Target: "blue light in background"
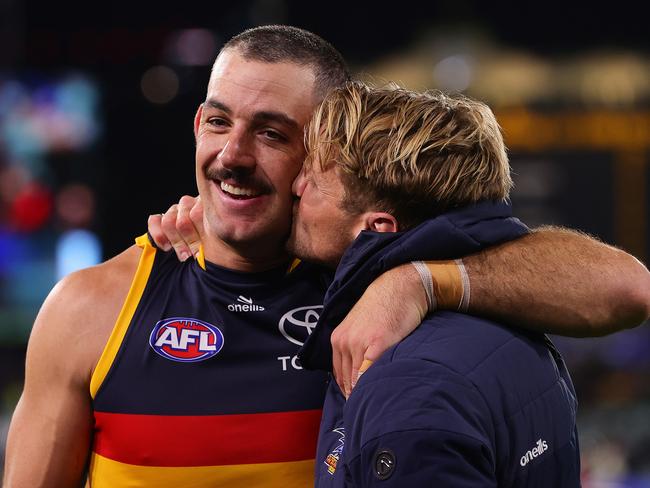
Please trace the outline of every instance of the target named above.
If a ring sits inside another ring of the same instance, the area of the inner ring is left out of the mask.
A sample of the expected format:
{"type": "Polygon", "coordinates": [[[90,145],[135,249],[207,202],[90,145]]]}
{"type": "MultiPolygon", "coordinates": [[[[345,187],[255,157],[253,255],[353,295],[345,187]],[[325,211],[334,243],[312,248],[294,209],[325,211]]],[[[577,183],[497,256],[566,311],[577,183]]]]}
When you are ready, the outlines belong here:
{"type": "Polygon", "coordinates": [[[101,262],[102,256],[101,244],[97,236],[92,232],[85,230],[73,230],[65,232],[61,235],[56,245],[55,258],[57,279],[60,279],[69,274],[80,269],[95,265],[101,262]]]}

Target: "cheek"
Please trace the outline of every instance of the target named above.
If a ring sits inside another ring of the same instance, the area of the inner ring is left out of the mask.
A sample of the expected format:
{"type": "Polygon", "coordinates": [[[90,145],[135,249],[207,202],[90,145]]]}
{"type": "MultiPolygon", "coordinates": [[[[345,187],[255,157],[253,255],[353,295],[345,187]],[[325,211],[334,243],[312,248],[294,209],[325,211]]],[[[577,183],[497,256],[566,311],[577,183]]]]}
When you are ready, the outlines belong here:
{"type": "Polygon", "coordinates": [[[305,190],[302,195],[300,201],[300,208],[304,211],[305,215],[310,217],[312,219],[318,215],[320,210],[324,204],[324,200],[318,191],[313,190],[310,184],[305,190]]]}
{"type": "Polygon", "coordinates": [[[265,173],[266,177],[272,184],[277,191],[284,196],[286,195],[289,199],[293,199],[293,194],[292,189],[295,178],[297,177],[301,167],[301,163],[299,164],[294,161],[285,159],[269,158],[265,160],[260,156],[258,161],[266,161],[260,163],[259,170],[265,173]]]}
{"type": "Polygon", "coordinates": [[[313,229],[319,227],[319,217],[321,213],[318,208],[317,201],[313,201],[314,192],[307,191],[304,192],[299,201],[295,218],[298,229],[299,228],[304,232],[311,233],[313,229]]]}
{"type": "Polygon", "coordinates": [[[196,168],[198,172],[202,172],[203,167],[211,162],[218,152],[219,142],[215,137],[208,137],[208,135],[199,135],[196,141],[195,157],[196,163],[196,168]]]}

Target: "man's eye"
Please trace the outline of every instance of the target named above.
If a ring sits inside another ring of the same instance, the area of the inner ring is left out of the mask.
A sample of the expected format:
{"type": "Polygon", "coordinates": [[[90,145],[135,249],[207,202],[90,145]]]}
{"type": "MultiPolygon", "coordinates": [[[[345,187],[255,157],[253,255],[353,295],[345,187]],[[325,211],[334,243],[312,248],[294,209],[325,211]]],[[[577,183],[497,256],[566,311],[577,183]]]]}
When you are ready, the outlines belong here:
{"type": "Polygon", "coordinates": [[[215,127],[223,127],[227,125],[227,121],[225,119],[216,117],[212,117],[207,120],[207,123],[215,127]]]}
{"type": "Polygon", "coordinates": [[[269,129],[265,129],[267,130],[262,131],[262,133],[267,139],[275,141],[286,141],[286,137],[285,137],[277,131],[269,129]]]}

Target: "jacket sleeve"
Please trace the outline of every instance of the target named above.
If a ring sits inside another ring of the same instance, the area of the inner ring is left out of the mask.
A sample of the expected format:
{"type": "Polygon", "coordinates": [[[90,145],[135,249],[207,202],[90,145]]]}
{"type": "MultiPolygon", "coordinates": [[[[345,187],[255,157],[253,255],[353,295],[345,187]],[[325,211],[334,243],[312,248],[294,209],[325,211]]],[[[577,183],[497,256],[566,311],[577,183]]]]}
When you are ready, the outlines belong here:
{"type": "Polygon", "coordinates": [[[427,486],[484,487],[498,486],[496,480],[491,416],[483,397],[466,379],[442,366],[422,360],[409,360],[385,365],[371,377],[357,385],[345,408],[346,442],[345,454],[346,476],[349,487],[423,487],[427,486]]]}

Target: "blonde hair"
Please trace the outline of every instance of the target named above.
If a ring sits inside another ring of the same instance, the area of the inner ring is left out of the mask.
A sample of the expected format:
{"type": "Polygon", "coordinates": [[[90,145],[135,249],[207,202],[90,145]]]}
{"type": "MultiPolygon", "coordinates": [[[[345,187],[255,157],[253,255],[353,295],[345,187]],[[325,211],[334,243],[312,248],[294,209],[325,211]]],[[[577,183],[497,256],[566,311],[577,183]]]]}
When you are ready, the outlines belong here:
{"type": "Polygon", "coordinates": [[[409,227],[449,209],[483,200],[507,200],[512,183],[507,155],[500,129],[492,112],[485,104],[460,95],[447,95],[437,91],[417,93],[394,86],[374,88],[360,82],[349,82],[343,87],[332,91],[317,108],[306,129],[307,165],[317,160],[323,171],[335,164],[338,168],[345,188],[344,209],[356,213],[371,209],[393,213],[401,227],[409,227]]]}

